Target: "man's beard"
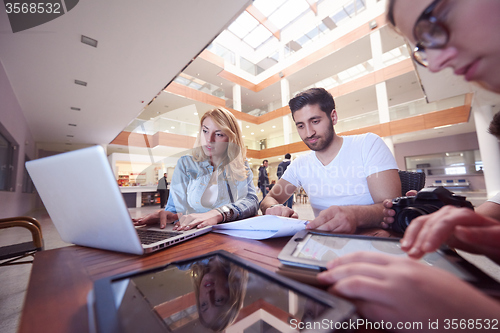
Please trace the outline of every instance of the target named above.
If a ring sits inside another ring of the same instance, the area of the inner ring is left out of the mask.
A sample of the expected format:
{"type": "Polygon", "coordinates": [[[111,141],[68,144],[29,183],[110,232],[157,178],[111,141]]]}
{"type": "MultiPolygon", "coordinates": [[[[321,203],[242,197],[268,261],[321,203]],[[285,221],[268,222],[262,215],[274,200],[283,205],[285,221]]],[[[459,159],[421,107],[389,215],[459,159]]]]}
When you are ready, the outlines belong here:
{"type": "Polygon", "coordinates": [[[309,148],[310,149],[314,151],[321,151],[328,147],[333,141],[334,139],[334,134],[333,125],[326,134],[322,137],[316,135],[312,137],[314,138],[318,138],[318,139],[315,143],[311,143],[306,140],[310,139],[311,138],[307,138],[304,142],[309,148]]]}

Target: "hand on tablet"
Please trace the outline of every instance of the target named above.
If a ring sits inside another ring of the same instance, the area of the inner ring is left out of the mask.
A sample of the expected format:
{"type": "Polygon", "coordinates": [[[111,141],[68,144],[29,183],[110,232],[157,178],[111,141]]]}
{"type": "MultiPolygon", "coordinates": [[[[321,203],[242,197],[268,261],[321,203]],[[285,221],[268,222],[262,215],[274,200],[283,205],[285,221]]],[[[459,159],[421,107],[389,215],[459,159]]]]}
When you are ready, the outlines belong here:
{"type": "Polygon", "coordinates": [[[325,231],[329,231],[339,233],[354,233],[358,225],[354,214],[351,206],[330,206],[330,207],[320,212],[320,214],[305,227],[308,229],[315,229],[325,231]]]}
{"type": "Polygon", "coordinates": [[[407,251],[409,256],[416,258],[420,258],[426,253],[436,251],[444,242],[451,246],[469,252],[483,254],[487,256],[498,263],[500,263],[500,222],[492,218],[486,217],[466,208],[460,208],[449,205],[443,207],[436,212],[428,215],[421,216],[413,220],[408,227],[401,242],[401,246],[404,251],[407,251]]]}
{"type": "MultiPolygon", "coordinates": [[[[392,322],[394,330],[397,323],[409,323],[422,322],[422,327],[414,327],[406,331],[431,332],[442,331],[446,326],[446,319],[473,319],[490,320],[497,319],[500,312],[500,304],[448,272],[426,265],[409,258],[395,257],[383,254],[370,252],[355,252],[329,262],[327,266],[328,270],[317,275],[318,281],[332,285],[329,289],[330,293],[353,299],[361,315],[374,322],[392,322]],[[433,330],[429,329],[429,323],[439,320],[439,330],[433,330]]],[[[475,325],[473,329],[467,331],[478,331],[475,325]]]]}
{"type": "Polygon", "coordinates": [[[133,219],[132,220],[135,226],[150,225],[160,223],[160,228],[165,228],[167,223],[172,223],[178,219],[178,214],[173,213],[169,211],[159,210],[159,211],[149,214],[139,218],[133,219]]]}

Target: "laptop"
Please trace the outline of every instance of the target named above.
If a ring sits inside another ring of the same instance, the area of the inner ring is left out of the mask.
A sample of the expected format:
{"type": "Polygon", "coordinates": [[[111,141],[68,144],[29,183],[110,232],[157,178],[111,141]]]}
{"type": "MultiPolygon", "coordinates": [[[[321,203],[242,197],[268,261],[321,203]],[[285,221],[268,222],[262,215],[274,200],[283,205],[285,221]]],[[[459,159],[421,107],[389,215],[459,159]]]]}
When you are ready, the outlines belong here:
{"type": "Polygon", "coordinates": [[[53,222],[63,241],[84,246],[139,255],[156,251],[184,241],[211,231],[211,227],[181,231],[173,231],[173,224],[168,224],[165,229],[160,229],[159,226],[135,227],[133,223],[103,148],[99,146],[91,147],[26,162],[26,167],[39,194],[53,222]],[[163,240],[150,240],[159,236],[163,240]]]}

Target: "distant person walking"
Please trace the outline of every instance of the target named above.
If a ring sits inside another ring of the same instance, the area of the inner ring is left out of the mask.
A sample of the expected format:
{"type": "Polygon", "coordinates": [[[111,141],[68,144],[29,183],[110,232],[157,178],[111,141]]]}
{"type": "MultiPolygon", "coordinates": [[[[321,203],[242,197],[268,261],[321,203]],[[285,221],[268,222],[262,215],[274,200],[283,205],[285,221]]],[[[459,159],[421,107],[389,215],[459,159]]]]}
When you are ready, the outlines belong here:
{"type": "Polygon", "coordinates": [[[164,173],[163,177],[159,179],[157,189],[158,193],[159,191],[160,199],[160,204],[161,208],[165,208],[166,203],[167,199],[167,183],[168,185],[167,178],[167,173],[164,173]]]}
{"type": "MultiPolygon", "coordinates": [[[[278,180],[281,179],[282,175],[283,175],[290,164],[291,162],[291,155],[288,153],[287,153],[284,158],[284,159],[278,166],[277,170],[277,174],[278,180]]],[[[285,203],[284,205],[290,208],[292,208],[293,202],[293,194],[285,203]]]]}
{"type": "Polygon", "coordinates": [[[262,165],[259,167],[259,171],[258,186],[262,192],[263,198],[266,196],[269,190],[269,179],[267,171],[268,164],[268,160],[264,160],[262,165]]]}

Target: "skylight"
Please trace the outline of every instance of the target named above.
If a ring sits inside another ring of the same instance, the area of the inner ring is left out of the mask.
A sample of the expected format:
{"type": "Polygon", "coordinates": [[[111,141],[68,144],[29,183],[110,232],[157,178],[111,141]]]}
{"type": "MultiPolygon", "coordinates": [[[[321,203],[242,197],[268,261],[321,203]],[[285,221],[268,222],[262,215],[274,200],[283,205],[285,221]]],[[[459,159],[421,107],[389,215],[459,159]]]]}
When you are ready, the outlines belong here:
{"type": "Polygon", "coordinates": [[[300,15],[304,12],[309,9],[308,3],[304,0],[288,0],[285,4],[278,9],[271,15],[269,16],[269,20],[279,29],[281,29],[293,21],[300,15]]]}
{"type": "Polygon", "coordinates": [[[280,7],[286,0],[273,0],[275,1],[267,0],[254,0],[253,4],[264,16],[268,17],[280,7]]]}
{"type": "Polygon", "coordinates": [[[245,10],[227,29],[233,33],[241,39],[242,39],[252,31],[256,27],[260,24],[258,21],[245,10]]]}
{"type": "Polygon", "coordinates": [[[254,48],[256,48],[270,37],[272,36],[271,32],[267,29],[261,25],[259,25],[250,33],[242,40],[254,48]]]}

